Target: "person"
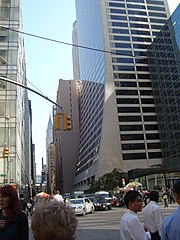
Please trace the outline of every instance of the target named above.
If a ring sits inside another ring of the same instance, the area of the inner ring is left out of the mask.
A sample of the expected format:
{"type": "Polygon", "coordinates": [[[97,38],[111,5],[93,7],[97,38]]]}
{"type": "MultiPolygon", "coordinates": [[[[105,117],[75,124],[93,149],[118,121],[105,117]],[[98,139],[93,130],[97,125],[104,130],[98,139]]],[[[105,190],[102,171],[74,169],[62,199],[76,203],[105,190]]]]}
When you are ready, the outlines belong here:
{"type": "Polygon", "coordinates": [[[8,185],[1,186],[0,189],[0,239],[7,240],[28,240],[29,238],[29,228],[27,216],[21,209],[20,203],[16,189],[11,185],[6,184],[8,185]]]}
{"type": "Polygon", "coordinates": [[[175,199],[178,205],[179,205],[177,209],[167,217],[163,220],[162,224],[161,233],[161,240],[179,240],[180,238],[180,229],[179,225],[180,221],[180,180],[179,180],[175,182],[173,189],[175,199]]]}
{"type": "Polygon", "coordinates": [[[156,191],[151,191],[149,195],[150,202],[148,204],[143,210],[144,222],[144,224],[148,226],[151,230],[151,239],[154,240],[160,240],[161,230],[161,226],[163,218],[162,217],[162,213],[160,208],[157,203],[158,203],[159,199],[159,193],[156,191]]]}
{"type": "Polygon", "coordinates": [[[171,203],[175,203],[174,194],[171,188],[169,190],[169,201],[170,205],[171,203]]]}
{"type": "Polygon", "coordinates": [[[57,201],[58,202],[63,202],[63,199],[62,194],[61,196],[59,190],[57,190],[55,195],[53,196],[53,200],[57,201]]]}
{"type": "Polygon", "coordinates": [[[142,197],[140,193],[134,190],[130,190],[124,197],[124,201],[127,208],[127,210],[126,212],[121,219],[120,224],[120,239],[123,240],[147,240],[151,239],[151,236],[149,230],[141,223],[138,217],[137,212],[138,212],[142,211],[143,201],[142,202],[142,197]],[[145,229],[148,230],[146,233],[145,229]]]}
{"type": "Polygon", "coordinates": [[[20,194],[20,198],[19,199],[21,207],[21,210],[25,212],[27,213],[25,214],[28,214],[28,210],[27,203],[24,198],[23,194],[20,194]]]}
{"type": "Polygon", "coordinates": [[[166,190],[164,188],[162,191],[162,198],[164,201],[164,207],[168,207],[168,202],[167,204],[168,199],[168,195],[166,190]]]}
{"type": "Polygon", "coordinates": [[[77,220],[76,215],[74,209],[73,209],[68,206],[63,202],[60,202],[43,200],[41,201],[40,201],[35,205],[35,209],[32,216],[31,225],[32,230],[33,234],[35,240],[51,240],[49,239],[58,240],[74,240],[75,238],[75,233],[77,225],[77,220]]]}

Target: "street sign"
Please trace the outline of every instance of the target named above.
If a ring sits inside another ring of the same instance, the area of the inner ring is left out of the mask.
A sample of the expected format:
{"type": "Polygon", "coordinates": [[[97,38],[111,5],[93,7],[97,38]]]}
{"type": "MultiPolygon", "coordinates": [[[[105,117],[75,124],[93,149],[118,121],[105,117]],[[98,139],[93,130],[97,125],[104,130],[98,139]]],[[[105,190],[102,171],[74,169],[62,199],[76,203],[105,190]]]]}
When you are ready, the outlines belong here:
{"type": "Polygon", "coordinates": [[[7,175],[5,174],[0,174],[0,177],[5,177],[7,175]]]}

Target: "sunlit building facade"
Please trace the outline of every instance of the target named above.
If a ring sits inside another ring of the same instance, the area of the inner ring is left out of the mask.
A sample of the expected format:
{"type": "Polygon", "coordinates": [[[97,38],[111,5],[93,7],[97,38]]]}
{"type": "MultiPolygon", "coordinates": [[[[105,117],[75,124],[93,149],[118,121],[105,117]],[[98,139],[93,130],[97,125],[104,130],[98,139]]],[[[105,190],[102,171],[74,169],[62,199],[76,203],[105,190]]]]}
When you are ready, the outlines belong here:
{"type": "Polygon", "coordinates": [[[23,35],[17,31],[22,31],[22,0],[0,0],[0,78],[0,151],[0,184],[9,183],[14,184],[17,188],[19,192],[28,193],[30,186],[30,166],[29,162],[31,157],[31,144],[30,113],[30,106],[28,100],[27,90],[14,84],[5,81],[6,78],[10,79],[22,85],[26,85],[26,69],[24,53],[24,44],[23,35]],[[5,146],[8,147],[9,151],[8,157],[3,158],[2,152],[5,146]]]}
{"type": "Polygon", "coordinates": [[[116,168],[126,171],[137,168],[145,168],[162,163],[162,153],[156,111],[152,86],[146,52],[146,50],[165,23],[169,16],[169,10],[166,0],[90,0],[76,0],[77,31],[78,35],[78,45],[87,47],[87,49],[83,48],[79,48],[78,55],[79,53],[80,78],[82,82],[82,89],[80,101],[80,141],[79,154],[74,185],[74,189],[87,189],[89,182],[116,168]]]}

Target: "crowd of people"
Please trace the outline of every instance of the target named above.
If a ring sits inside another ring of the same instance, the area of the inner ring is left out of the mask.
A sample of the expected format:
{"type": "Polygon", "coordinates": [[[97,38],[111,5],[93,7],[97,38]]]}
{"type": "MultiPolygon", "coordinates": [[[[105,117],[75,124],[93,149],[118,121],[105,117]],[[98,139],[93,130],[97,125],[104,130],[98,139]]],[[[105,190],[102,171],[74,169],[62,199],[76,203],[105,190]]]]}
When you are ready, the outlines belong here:
{"type": "MultiPolygon", "coordinates": [[[[33,234],[35,240],[73,240],[76,238],[75,233],[77,226],[77,220],[75,212],[72,208],[69,207],[58,192],[50,199],[40,198],[35,204],[35,209],[32,215],[32,205],[33,206],[35,202],[30,202],[29,207],[22,195],[18,196],[16,189],[11,185],[8,184],[0,187],[0,240],[29,240],[29,231],[28,216],[29,212],[32,216],[31,221],[31,226],[33,234]]],[[[160,196],[158,192],[153,190],[149,192],[148,197],[149,201],[143,209],[143,201],[142,193],[136,190],[131,190],[126,193],[124,197],[124,201],[127,209],[120,221],[120,240],[180,240],[180,230],[179,226],[180,218],[180,180],[174,184],[173,190],[164,190],[161,197],[166,195],[165,207],[169,198],[170,202],[170,195],[173,196],[173,200],[176,201],[179,206],[176,210],[163,220],[161,209],[158,204],[159,198],[160,196]],[[143,224],[138,217],[137,213],[143,210],[144,222],[143,224]]]]}
{"type": "MultiPolygon", "coordinates": [[[[67,206],[62,199],[58,198],[59,194],[57,193],[56,197],[50,200],[42,198],[38,200],[35,204],[35,209],[32,214],[31,210],[30,212],[32,216],[31,221],[31,226],[33,234],[35,240],[75,240],[75,231],[77,226],[77,222],[76,215],[73,209],[67,206]]],[[[11,185],[8,184],[0,187],[0,240],[29,240],[29,230],[28,215],[29,207],[32,211],[32,205],[35,203],[26,202],[22,195],[18,196],[17,190],[11,185]]]]}
{"type": "MultiPolygon", "coordinates": [[[[179,206],[176,210],[163,220],[162,215],[161,209],[158,205],[159,197],[159,193],[156,191],[151,191],[148,197],[150,202],[143,208],[143,201],[142,195],[139,191],[133,190],[129,191],[124,197],[125,204],[127,208],[127,212],[122,216],[120,224],[120,239],[123,240],[180,240],[180,230],[179,226],[180,218],[180,180],[175,183],[172,191],[174,200],[176,201],[179,206]],[[142,211],[143,209],[144,223],[139,220],[137,213],[142,211]]],[[[168,196],[167,189],[162,194],[162,198],[165,192],[167,196],[164,207],[166,207],[168,196]]]]}

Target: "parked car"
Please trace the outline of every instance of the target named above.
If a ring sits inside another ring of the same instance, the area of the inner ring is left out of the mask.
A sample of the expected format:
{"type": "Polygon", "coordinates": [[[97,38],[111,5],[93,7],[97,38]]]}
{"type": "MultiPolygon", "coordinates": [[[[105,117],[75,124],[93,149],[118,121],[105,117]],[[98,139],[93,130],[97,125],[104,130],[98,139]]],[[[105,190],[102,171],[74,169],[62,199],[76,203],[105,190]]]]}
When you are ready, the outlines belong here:
{"type": "Polygon", "coordinates": [[[93,202],[95,210],[111,210],[112,206],[112,205],[111,201],[106,200],[105,198],[99,197],[92,197],[89,199],[93,202]]]}
{"type": "Polygon", "coordinates": [[[73,208],[78,216],[78,214],[85,215],[88,213],[93,213],[94,209],[94,207],[92,203],[89,199],[83,198],[78,198],[74,199],[70,199],[69,202],[69,206],[73,208]]]}

